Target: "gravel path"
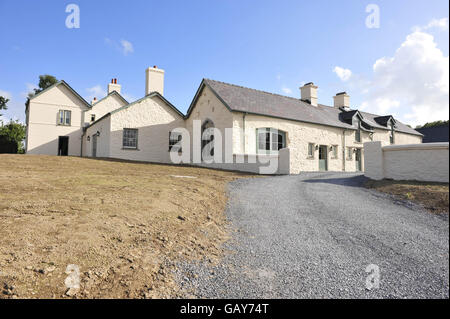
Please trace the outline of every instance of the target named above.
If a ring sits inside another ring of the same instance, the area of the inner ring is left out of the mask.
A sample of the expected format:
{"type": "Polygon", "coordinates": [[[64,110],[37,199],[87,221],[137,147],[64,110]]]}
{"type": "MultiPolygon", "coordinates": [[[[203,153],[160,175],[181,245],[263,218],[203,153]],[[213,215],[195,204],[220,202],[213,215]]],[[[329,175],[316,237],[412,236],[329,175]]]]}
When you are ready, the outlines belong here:
{"type": "Polygon", "coordinates": [[[232,239],[225,245],[229,251],[218,266],[212,267],[201,264],[183,264],[177,275],[179,282],[186,291],[193,291],[195,296],[202,298],[449,298],[449,228],[448,217],[429,214],[417,207],[396,201],[386,195],[360,187],[364,180],[364,176],[342,173],[307,173],[299,175],[236,180],[229,185],[230,198],[227,211],[233,231],[232,239]],[[378,266],[380,277],[379,288],[366,289],[366,268],[369,264],[378,266]]]}

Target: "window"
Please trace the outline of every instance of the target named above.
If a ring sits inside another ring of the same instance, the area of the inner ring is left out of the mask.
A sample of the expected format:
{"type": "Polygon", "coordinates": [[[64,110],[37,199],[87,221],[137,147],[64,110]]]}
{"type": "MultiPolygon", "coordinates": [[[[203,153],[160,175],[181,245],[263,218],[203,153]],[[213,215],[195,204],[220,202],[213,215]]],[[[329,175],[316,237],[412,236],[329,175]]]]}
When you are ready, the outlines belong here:
{"type": "Polygon", "coordinates": [[[169,151],[172,151],[173,147],[175,152],[176,151],[181,152],[181,145],[174,146],[182,140],[182,136],[180,133],[170,132],[169,133],[169,151]]]}
{"type": "Polygon", "coordinates": [[[91,122],[95,121],[95,114],[91,114],[91,122]]]}
{"type": "Polygon", "coordinates": [[[336,159],[338,158],[338,145],[332,145],[332,150],[333,158],[336,159]]]}
{"type": "Polygon", "coordinates": [[[272,128],[258,128],[257,131],[257,153],[277,153],[281,149],[286,147],[286,136],[285,132],[272,128]]]}
{"type": "Polygon", "coordinates": [[[123,148],[132,149],[137,149],[138,143],[138,130],[136,129],[129,129],[125,128],[123,131],[123,148]]]}
{"type": "Polygon", "coordinates": [[[70,126],[71,124],[71,111],[65,110],[59,110],[58,121],[58,125],[63,125],[70,126]]]}
{"type": "Polygon", "coordinates": [[[390,135],[389,133],[390,140],[390,144],[394,144],[395,140],[394,135],[394,126],[391,122],[390,127],[390,135]]]}
{"type": "Polygon", "coordinates": [[[315,144],[313,143],[308,143],[308,158],[314,158],[314,150],[315,144]]]}
{"type": "Polygon", "coordinates": [[[353,149],[350,147],[348,147],[347,150],[347,160],[352,160],[353,158],[353,149]]]}
{"type": "Polygon", "coordinates": [[[357,142],[361,142],[361,122],[358,118],[357,123],[357,127],[358,127],[356,132],[355,133],[355,141],[357,142]]]}

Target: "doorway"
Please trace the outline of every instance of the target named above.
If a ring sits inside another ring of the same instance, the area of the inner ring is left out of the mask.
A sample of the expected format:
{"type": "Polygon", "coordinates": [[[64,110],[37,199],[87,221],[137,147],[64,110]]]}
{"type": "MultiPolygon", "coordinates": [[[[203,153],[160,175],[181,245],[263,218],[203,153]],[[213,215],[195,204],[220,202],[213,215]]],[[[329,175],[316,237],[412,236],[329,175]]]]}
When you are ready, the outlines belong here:
{"type": "Polygon", "coordinates": [[[328,157],[328,147],[325,145],[320,145],[319,148],[319,171],[327,171],[328,169],[328,161],[327,163],[328,157]]]}
{"type": "Polygon", "coordinates": [[[358,149],[357,147],[355,155],[356,166],[356,170],[358,171],[362,171],[362,151],[359,147],[358,149]]]}
{"type": "Polygon", "coordinates": [[[59,136],[58,143],[58,156],[68,156],[69,138],[68,136],[59,136]]]}

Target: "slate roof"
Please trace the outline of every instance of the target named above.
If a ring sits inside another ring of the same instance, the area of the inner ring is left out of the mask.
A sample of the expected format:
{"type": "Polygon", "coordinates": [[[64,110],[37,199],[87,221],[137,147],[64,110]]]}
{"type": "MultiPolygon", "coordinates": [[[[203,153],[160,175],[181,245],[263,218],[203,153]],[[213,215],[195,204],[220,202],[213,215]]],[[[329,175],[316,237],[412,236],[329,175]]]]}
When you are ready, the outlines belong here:
{"type": "Polygon", "coordinates": [[[449,142],[449,123],[441,125],[432,127],[422,128],[417,129],[417,132],[418,131],[424,135],[423,139],[423,143],[444,142],[449,142]]]}
{"type": "MultiPolygon", "coordinates": [[[[231,112],[241,112],[251,114],[261,115],[283,119],[311,123],[335,127],[350,129],[356,129],[356,127],[350,124],[343,119],[354,114],[357,110],[353,110],[346,112],[337,108],[320,104],[316,107],[299,99],[253,89],[204,78],[185,117],[189,117],[197,98],[204,86],[209,87],[231,112]]],[[[359,111],[365,122],[374,128],[387,130],[388,128],[378,123],[375,119],[380,116],[373,114],[359,111]]],[[[397,120],[395,130],[397,131],[417,135],[421,135],[420,133],[397,120]]]]}

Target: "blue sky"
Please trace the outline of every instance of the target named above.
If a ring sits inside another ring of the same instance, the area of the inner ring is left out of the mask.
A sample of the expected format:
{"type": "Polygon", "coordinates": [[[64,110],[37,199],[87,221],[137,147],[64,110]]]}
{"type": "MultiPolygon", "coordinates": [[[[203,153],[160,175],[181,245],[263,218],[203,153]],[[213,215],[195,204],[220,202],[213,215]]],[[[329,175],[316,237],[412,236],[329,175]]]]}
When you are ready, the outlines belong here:
{"type": "Polygon", "coordinates": [[[141,98],[144,94],[145,68],[155,65],[165,70],[165,96],[182,111],[186,111],[203,77],[296,97],[300,95],[298,87],[303,83],[312,81],[319,86],[319,103],[333,105],[332,95],[345,90],[351,95],[352,106],[376,113],[392,114],[401,120],[414,125],[437,119],[448,119],[448,1],[413,1],[409,0],[369,1],[354,0],[328,1],[195,0],[189,1],[40,1],[0,0],[0,95],[7,95],[11,101],[3,117],[24,119],[24,105],[26,93],[37,83],[39,74],[51,74],[66,81],[85,98],[89,99],[94,95],[101,98],[111,78],[117,78],[127,99],[141,98]],[[80,7],[80,29],[68,29],[64,23],[68,14],[64,11],[71,2],[80,7]],[[366,28],[367,4],[376,4],[380,9],[380,28],[366,28]]]}

